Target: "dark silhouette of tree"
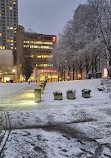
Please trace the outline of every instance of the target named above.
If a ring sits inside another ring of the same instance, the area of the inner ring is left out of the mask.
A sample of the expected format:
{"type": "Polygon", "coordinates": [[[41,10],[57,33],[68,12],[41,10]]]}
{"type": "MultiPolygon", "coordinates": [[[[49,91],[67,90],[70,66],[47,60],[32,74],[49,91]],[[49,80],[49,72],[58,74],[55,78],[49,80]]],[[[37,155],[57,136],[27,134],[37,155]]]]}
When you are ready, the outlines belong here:
{"type": "Polygon", "coordinates": [[[23,76],[25,76],[25,78],[26,82],[27,82],[31,75],[33,71],[33,68],[31,59],[30,55],[31,56],[30,50],[26,48],[24,50],[23,58],[22,71],[23,76]]]}

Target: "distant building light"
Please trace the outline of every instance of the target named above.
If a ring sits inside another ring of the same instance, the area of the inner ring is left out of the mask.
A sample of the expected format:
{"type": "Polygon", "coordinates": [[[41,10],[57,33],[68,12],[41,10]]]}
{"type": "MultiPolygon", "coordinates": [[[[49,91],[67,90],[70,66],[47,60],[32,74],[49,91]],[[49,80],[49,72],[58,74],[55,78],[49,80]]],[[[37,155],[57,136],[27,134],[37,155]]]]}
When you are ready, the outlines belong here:
{"type": "Polygon", "coordinates": [[[15,72],[15,69],[13,69],[12,72],[15,72]]]}
{"type": "Polygon", "coordinates": [[[106,67],[104,70],[104,78],[107,78],[108,76],[108,71],[106,67]]]}
{"type": "Polygon", "coordinates": [[[5,48],[5,46],[0,46],[0,50],[4,50],[5,48]]]}
{"type": "Polygon", "coordinates": [[[12,10],[12,7],[9,7],[10,10],[12,10]]]}
{"type": "Polygon", "coordinates": [[[52,39],[53,42],[57,41],[56,40],[56,36],[53,36],[52,39]]]}
{"type": "Polygon", "coordinates": [[[10,27],[10,30],[13,30],[13,27],[10,27]]]}

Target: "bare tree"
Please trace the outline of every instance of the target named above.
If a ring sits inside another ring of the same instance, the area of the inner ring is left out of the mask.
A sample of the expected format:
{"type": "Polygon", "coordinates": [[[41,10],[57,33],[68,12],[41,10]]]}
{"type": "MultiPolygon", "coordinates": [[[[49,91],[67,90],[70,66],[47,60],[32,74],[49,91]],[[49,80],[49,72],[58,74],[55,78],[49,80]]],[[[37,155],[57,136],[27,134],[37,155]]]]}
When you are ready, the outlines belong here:
{"type": "Polygon", "coordinates": [[[109,64],[111,68],[111,1],[109,0],[88,0],[89,5],[92,7],[93,7],[96,17],[97,21],[97,27],[99,31],[99,35],[102,42],[105,44],[106,48],[108,51],[106,51],[106,55],[107,58],[109,53],[109,64]],[[108,54],[107,53],[108,52],[108,54]]]}
{"type": "MultiPolygon", "coordinates": [[[[54,56],[53,61],[55,62],[55,66],[61,75],[62,78],[64,75],[64,81],[66,77],[66,72],[69,79],[71,79],[70,71],[71,72],[72,70],[74,80],[75,74],[77,79],[77,74],[80,73],[82,77],[84,71],[85,74],[86,72],[86,77],[89,72],[96,76],[96,73],[102,71],[102,66],[103,68],[106,63],[107,58],[108,60],[108,54],[106,50],[106,48],[109,50],[107,46],[105,41],[106,39],[106,34],[104,40],[103,36],[104,37],[101,31],[100,27],[100,20],[98,17],[98,10],[96,13],[95,10],[99,7],[97,6],[102,6],[98,3],[95,3],[93,7],[93,3],[98,1],[100,2],[105,0],[89,0],[87,4],[83,5],[81,5],[77,8],[75,12],[72,20],[69,20],[64,28],[63,32],[59,35],[59,40],[55,49],[54,50],[54,56]]],[[[107,26],[105,26],[106,21],[105,20],[102,24],[102,29],[103,29],[107,26]]],[[[109,3],[105,3],[105,7],[108,9],[109,7],[109,3]]],[[[105,19],[103,18],[102,17],[101,22],[105,19]]],[[[108,42],[109,46],[111,45],[108,42]]],[[[98,9],[101,10],[101,9],[102,8],[98,9]]]]}

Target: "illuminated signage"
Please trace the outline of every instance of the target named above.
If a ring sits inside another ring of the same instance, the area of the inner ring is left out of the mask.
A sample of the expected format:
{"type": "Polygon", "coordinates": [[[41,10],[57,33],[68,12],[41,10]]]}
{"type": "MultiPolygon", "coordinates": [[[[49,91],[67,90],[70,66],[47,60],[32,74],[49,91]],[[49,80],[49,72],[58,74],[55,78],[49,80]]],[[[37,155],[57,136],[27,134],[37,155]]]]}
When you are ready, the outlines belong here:
{"type": "Polygon", "coordinates": [[[55,42],[56,40],[56,36],[53,36],[52,41],[55,42]]]}
{"type": "Polygon", "coordinates": [[[42,73],[47,72],[56,72],[56,70],[41,70],[42,73]]]}

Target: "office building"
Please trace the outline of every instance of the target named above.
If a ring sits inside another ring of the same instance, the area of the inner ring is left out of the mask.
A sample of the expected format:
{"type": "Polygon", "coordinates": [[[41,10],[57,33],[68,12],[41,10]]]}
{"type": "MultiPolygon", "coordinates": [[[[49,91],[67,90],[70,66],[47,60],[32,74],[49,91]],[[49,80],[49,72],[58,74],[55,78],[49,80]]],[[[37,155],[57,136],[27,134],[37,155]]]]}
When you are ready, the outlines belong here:
{"type": "Polygon", "coordinates": [[[15,35],[17,26],[18,24],[18,0],[0,0],[0,49],[12,49],[13,51],[14,47],[15,35]]]}
{"type": "Polygon", "coordinates": [[[7,82],[11,80],[16,81],[17,80],[16,78],[16,74],[17,70],[16,72],[16,66],[13,66],[13,61],[14,63],[13,59],[14,61],[13,56],[13,51],[11,50],[0,50],[0,82],[7,82]]]}
{"type": "Polygon", "coordinates": [[[18,72],[18,80],[19,80],[21,72],[22,66],[24,63],[23,57],[24,53],[29,52],[30,50],[30,55],[34,71],[33,72],[33,80],[42,81],[43,81],[50,78],[50,80],[51,80],[57,77],[56,72],[57,71],[53,70],[53,64],[50,64],[49,59],[53,57],[52,52],[53,49],[55,44],[56,44],[56,35],[51,35],[41,34],[29,32],[25,32],[24,28],[21,26],[20,25],[17,29],[16,36],[16,56],[18,72]]]}

